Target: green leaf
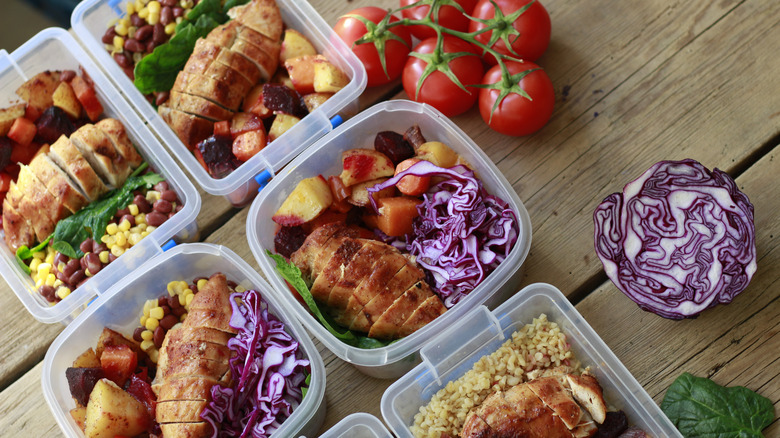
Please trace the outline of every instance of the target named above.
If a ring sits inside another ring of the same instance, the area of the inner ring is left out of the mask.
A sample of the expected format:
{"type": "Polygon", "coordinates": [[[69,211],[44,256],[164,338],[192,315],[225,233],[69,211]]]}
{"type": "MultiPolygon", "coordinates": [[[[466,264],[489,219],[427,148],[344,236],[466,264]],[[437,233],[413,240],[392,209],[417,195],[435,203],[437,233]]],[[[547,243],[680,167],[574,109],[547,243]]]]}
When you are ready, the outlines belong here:
{"type": "Polygon", "coordinates": [[[239,6],[246,4],[250,0],[227,0],[223,8],[223,12],[226,13],[231,9],[234,7],[239,6]]]}
{"type": "Polygon", "coordinates": [[[288,262],[281,256],[266,250],[267,253],[276,263],[275,269],[289,284],[293,286],[307,305],[311,312],[328,331],[343,342],[355,347],[367,349],[380,348],[389,344],[386,342],[358,335],[354,332],[348,329],[342,332],[335,328],[338,324],[328,315],[322,312],[314,299],[301,275],[300,269],[293,264],[288,262]]]}
{"type": "Polygon", "coordinates": [[[51,237],[53,241],[52,245],[54,249],[71,258],[76,258],[84,255],[79,248],[81,243],[89,237],[98,240],[102,237],[108,223],[118,210],[130,204],[133,198],[133,192],[142,187],[150,188],[155,184],[164,180],[160,175],[152,173],[128,177],[121,189],[115,189],[106,194],[103,198],[90,204],[73,215],[58,222],[51,237]]]}
{"type": "Polygon", "coordinates": [[[723,387],[706,378],[696,377],[688,373],[684,373],[671,384],[660,407],[685,438],[692,437],[723,438],[743,437],[747,438],[751,437],[762,438],[761,430],[773,422],[774,414],[773,405],[770,400],[744,387],[723,387]]]}
{"type": "Polygon", "coordinates": [[[304,385],[306,385],[301,388],[302,394],[302,398],[305,398],[311,383],[311,374],[307,372],[306,373],[306,377],[304,381],[304,385]]]}
{"type": "Polygon", "coordinates": [[[31,273],[29,266],[23,261],[30,258],[36,253],[44,250],[46,246],[52,238],[51,234],[50,236],[36,246],[30,249],[25,244],[19,247],[16,253],[15,257],[22,270],[29,274],[31,273]]]}
{"type": "Polygon", "coordinates": [[[173,87],[178,73],[182,70],[193,51],[197,40],[208,35],[208,33],[221,23],[209,15],[200,15],[195,23],[188,23],[178,30],[168,42],[155,48],[153,52],[136,64],[134,72],[135,77],[134,84],[139,91],[144,94],[161,91],[168,91],[173,87]]]}

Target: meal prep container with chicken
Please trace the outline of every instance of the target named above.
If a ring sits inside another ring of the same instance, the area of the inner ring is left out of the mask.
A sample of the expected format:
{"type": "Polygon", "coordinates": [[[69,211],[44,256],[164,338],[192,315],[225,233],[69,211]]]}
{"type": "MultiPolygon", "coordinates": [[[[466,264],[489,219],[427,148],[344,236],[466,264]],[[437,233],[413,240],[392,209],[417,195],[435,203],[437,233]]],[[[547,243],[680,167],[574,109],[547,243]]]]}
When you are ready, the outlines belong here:
{"type": "Polygon", "coordinates": [[[72,293],[63,300],[52,306],[38,293],[31,277],[18,266],[15,256],[3,241],[0,245],[0,273],[17,295],[27,309],[35,318],[44,323],[67,322],[94,296],[100,294],[118,281],[130,271],[152,257],[163,252],[161,246],[173,238],[184,240],[195,238],[198,230],[195,220],[200,208],[200,198],[194,186],[147,128],[143,122],[70,34],[63,29],[52,28],[42,31],[9,55],[4,50],[0,52],[0,104],[4,106],[20,99],[14,91],[28,79],[41,72],[48,70],[78,70],[82,68],[92,79],[99,99],[104,108],[104,115],[118,119],[125,127],[130,139],[151,168],[162,175],[184,203],[183,209],[72,293]]]}
{"type": "Polygon", "coordinates": [[[316,140],[333,129],[331,118],[337,115],[346,116],[356,113],[358,109],[358,98],[366,86],[366,72],[361,62],[331,29],[324,20],[307,2],[300,0],[277,0],[285,25],[303,34],[319,51],[351,78],[349,84],[273,142],[223,179],[213,179],[152,106],[136,88],[105,48],[101,40],[110,21],[124,14],[118,2],[107,0],[87,0],[81,2],[72,13],[71,23],[77,36],[126,97],[203,189],[213,195],[224,196],[235,206],[247,205],[254,197],[260,185],[254,178],[263,172],[270,177],[316,140]]]}
{"type": "Polygon", "coordinates": [[[323,434],[318,437],[322,438],[392,438],[392,435],[378,418],[370,414],[361,412],[351,414],[347,416],[323,434]]]}
{"type": "Polygon", "coordinates": [[[482,305],[432,339],[420,352],[424,362],[387,388],[382,398],[381,407],[383,417],[395,436],[402,438],[413,437],[410,428],[420,407],[428,403],[432,396],[450,382],[461,377],[482,357],[495,351],[515,332],[543,313],[547,315],[549,321],[557,323],[571,345],[572,351],[583,367],[589,366],[604,390],[604,397],[609,408],[621,410],[627,415],[630,426],[637,426],[654,437],[681,437],[679,433],[648,394],[559,290],[550,284],[539,283],[528,286],[491,312],[482,305]]]}
{"type": "Polygon", "coordinates": [[[271,288],[247,263],[226,247],[212,244],[196,243],[179,245],[147,262],[102,295],[71,323],[54,341],[48,350],[43,363],[42,382],[44,396],[60,427],[69,437],[80,437],[84,435],[68,412],[75,406],[64,372],[77,356],[87,349],[94,347],[103,327],[108,327],[126,335],[131,334],[138,324],[138,318],[146,300],[157,298],[168,282],[174,280],[188,280],[204,275],[221,272],[244,288],[258,290],[269,306],[269,311],[283,322],[289,334],[298,341],[305,355],[311,362],[311,382],[307,393],[302,402],[293,413],[272,436],[277,437],[316,434],[325,417],[324,395],[325,387],[325,370],[321,357],[304,329],[271,288]]]}
{"type": "Polygon", "coordinates": [[[513,289],[508,280],[519,279],[519,269],[530,249],[531,227],[529,215],[516,193],[506,179],[479,147],[450,120],[430,106],[404,100],[397,100],[377,104],[346,122],[309,148],[289,165],[262,191],[252,204],[247,221],[247,238],[251,249],[266,277],[282,295],[285,304],[323,344],[341,359],[351,363],[364,373],[377,378],[395,378],[407,372],[419,362],[419,350],[425,342],[464,316],[475,307],[484,303],[492,307],[506,299],[513,289]],[[478,286],[457,304],[435,320],[411,335],[382,348],[362,349],[345,344],[329,332],[309,313],[308,309],[294,298],[282,277],[276,272],[273,260],[267,256],[266,250],[274,251],[274,236],[275,224],[271,218],[282,203],[301,180],[320,174],[331,175],[341,173],[341,152],[353,148],[372,147],[375,135],[381,131],[403,132],[413,124],[418,124],[425,138],[445,143],[471,163],[488,192],[505,200],[518,217],[518,240],[508,257],[478,286]]]}

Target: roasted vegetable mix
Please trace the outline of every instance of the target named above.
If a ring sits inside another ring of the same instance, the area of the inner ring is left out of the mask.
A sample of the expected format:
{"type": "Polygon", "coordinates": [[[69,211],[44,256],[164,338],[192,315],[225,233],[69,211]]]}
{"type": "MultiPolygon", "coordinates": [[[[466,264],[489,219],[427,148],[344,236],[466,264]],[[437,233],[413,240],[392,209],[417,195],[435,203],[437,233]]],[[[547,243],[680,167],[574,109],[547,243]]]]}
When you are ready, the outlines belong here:
{"type": "Polygon", "coordinates": [[[208,278],[196,278],[190,287],[183,281],[170,282],[162,297],[145,303],[141,319],[145,329],[136,330],[132,340],[108,328],[104,329],[96,348],[87,350],[65,372],[76,406],[70,413],[87,437],[142,436],[242,436],[265,437],[273,433],[292,413],[302,400],[310,365],[298,349],[298,344],[285,330],[285,324],[269,312],[267,304],[257,290],[243,290],[218,272],[208,278]],[[177,321],[165,330],[159,342],[157,337],[164,320],[174,317],[177,321]],[[159,322],[151,341],[146,334],[152,320],[159,322]]]}
{"type": "Polygon", "coordinates": [[[293,287],[312,312],[332,334],[348,344],[366,348],[379,347],[415,332],[454,305],[475,288],[507,257],[518,237],[518,222],[514,212],[505,201],[488,194],[466,160],[445,144],[426,140],[418,127],[413,125],[405,134],[387,131],[375,135],[374,148],[355,148],[342,152],[342,174],[328,176],[318,175],[301,180],[271,218],[280,226],[275,236],[277,270],[293,287]]]}
{"type": "Polygon", "coordinates": [[[59,302],[182,208],[181,202],[161,176],[150,171],[130,140],[124,126],[116,119],[103,117],[103,107],[88,76],[71,71],[57,72],[47,71],[34,76],[16,91],[25,102],[1,111],[3,136],[0,140],[0,147],[7,155],[3,164],[2,180],[7,182],[2,191],[4,239],[9,249],[15,252],[20,268],[31,275],[37,291],[50,303],[59,302]]]}
{"type": "Polygon", "coordinates": [[[117,61],[134,80],[135,86],[155,104],[160,115],[195,156],[212,178],[224,178],[349,83],[349,77],[322,55],[304,35],[293,29],[285,29],[278,6],[273,0],[206,0],[148,1],[139,0],[127,4],[127,16],[111,27],[103,41],[114,40],[108,47],[117,61]]]}

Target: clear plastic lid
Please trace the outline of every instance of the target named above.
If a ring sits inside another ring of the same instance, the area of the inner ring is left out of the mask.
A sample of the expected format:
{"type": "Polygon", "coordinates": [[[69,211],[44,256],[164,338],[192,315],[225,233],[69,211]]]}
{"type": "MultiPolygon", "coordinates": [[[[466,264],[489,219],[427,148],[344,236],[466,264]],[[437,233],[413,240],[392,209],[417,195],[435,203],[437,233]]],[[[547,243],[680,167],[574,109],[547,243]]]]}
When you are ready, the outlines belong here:
{"type": "Polygon", "coordinates": [[[481,306],[433,338],[421,351],[423,362],[386,389],[381,402],[382,415],[392,431],[399,438],[413,437],[410,428],[420,407],[428,403],[432,396],[448,383],[464,375],[480,358],[497,350],[513,333],[544,313],[551,322],[557,323],[571,345],[572,351],[584,366],[589,366],[603,388],[607,405],[626,412],[630,425],[637,426],[654,437],[682,437],[677,430],[647,393],[561,292],[549,284],[537,283],[526,287],[493,311],[481,306]]]}
{"type": "MultiPolygon", "coordinates": [[[[393,438],[393,435],[389,432],[381,421],[371,414],[359,412],[351,414],[340,421],[323,434],[318,437],[322,438],[393,438]]],[[[307,438],[303,435],[302,438],[307,438]]]]}
{"type": "Polygon", "coordinates": [[[305,151],[280,173],[260,194],[252,204],[247,220],[247,237],[249,245],[263,272],[276,289],[283,292],[284,303],[325,346],[340,358],[355,365],[364,373],[381,378],[397,377],[412,368],[419,360],[417,353],[425,342],[462,317],[471,309],[487,301],[501,301],[507,293],[515,289],[505,287],[507,282],[515,275],[528,254],[531,242],[531,225],[529,215],[516,193],[506,179],[479,147],[449,119],[430,106],[405,100],[395,100],[378,104],[361,113],[334,130],[305,151]],[[348,149],[364,147],[372,148],[375,135],[381,131],[391,130],[402,133],[413,124],[419,124],[424,138],[445,143],[471,163],[488,192],[505,200],[515,212],[518,219],[518,240],[508,257],[478,286],[456,305],[428,325],[409,336],[382,348],[368,350],[347,345],[328,332],[289,292],[285,282],[275,270],[273,260],[266,255],[266,250],[274,251],[275,223],[270,219],[300,180],[320,174],[326,176],[342,173],[341,152],[348,149]]]}
{"type": "Polygon", "coordinates": [[[324,420],[325,371],[321,356],[301,325],[279,300],[277,294],[248,264],[229,249],[219,245],[197,243],[180,245],[149,261],[116,284],[79,315],[54,341],[48,350],[43,363],[42,376],[42,385],[44,396],[58,424],[68,437],[83,437],[83,434],[69,413],[75,407],[64,372],[70,366],[76,357],[89,348],[94,348],[103,328],[108,327],[126,335],[131,334],[137,325],[145,301],[159,297],[169,281],[180,280],[188,282],[197,277],[222,272],[231,280],[246,288],[259,290],[269,306],[270,312],[279,317],[292,337],[297,340],[302,351],[311,363],[311,382],[306,396],[293,413],[271,437],[296,436],[300,434],[315,434],[324,420]]]}
{"type": "Polygon", "coordinates": [[[107,0],[84,0],[76,7],[71,18],[71,23],[77,36],[126,97],[203,189],[210,194],[224,196],[235,206],[245,205],[253,199],[260,185],[253,179],[265,170],[270,177],[316,140],[332,129],[331,118],[337,114],[348,116],[358,111],[358,98],[366,86],[366,72],[361,62],[308,3],[301,0],[277,0],[285,24],[290,28],[297,30],[307,37],[319,51],[351,78],[349,84],[314,111],[225,178],[213,179],[151,105],[137,89],[110,55],[101,40],[108,27],[110,21],[124,15],[123,2],[107,0]]]}
{"type": "Polygon", "coordinates": [[[4,107],[21,99],[14,92],[24,82],[38,73],[48,70],[79,70],[80,66],[88,74],[94,83],[97,95],[104,108],[104,115],[120,120],[125,127],[129,137],[151,168],[163,175],[184,204],[184,208],[116,260],[107,266],[60,302],[52,306],[38,293],[30,276],[19,267],[14,255],[3,240],[0,244],[0,273],[28,310],[35,318],[44,323],[67,322],[86,305],[90,299],[118,281],[130,271],[155,255],[162,253],[161,246],[171,239],[188,240],[197,238],[197,225],[195,220],[200,208],[201,199],[194,186],[115,88],[71,35],[61,28],[51,28],[42,31],[10,54],[0,49],[0,106],[4,107]]]}

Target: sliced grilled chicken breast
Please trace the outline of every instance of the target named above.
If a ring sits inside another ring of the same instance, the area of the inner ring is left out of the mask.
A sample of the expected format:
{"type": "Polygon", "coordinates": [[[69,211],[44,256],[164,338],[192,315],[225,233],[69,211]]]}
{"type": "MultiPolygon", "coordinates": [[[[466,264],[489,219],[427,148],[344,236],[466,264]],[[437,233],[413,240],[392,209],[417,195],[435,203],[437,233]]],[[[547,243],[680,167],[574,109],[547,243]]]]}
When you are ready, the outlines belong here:
{"type": "Polygon", "coordinates": [[[274,41],[279,41],[281,37],[284,25],[278,6],[274,0],[254,0],[242,6],[232,8],[228,13],[231,18],[274,41]]]}
{"type": "Polygon", "coordinates": [[[127,134],[126,129],[120,121],[112,118],[106,118],[96,123],[95,126],[108,136],[115,148],[133,170],[140,166],[143,162],[143,158],[138,152],[130,140],[127,134]]]}
{"type": "Polygon", "coordinates": [[[110,138],[101,130],[94,125],[90,124],[85,124],[73,133],[70,137],[71,142],[82,154],[96,172],[107,185],[112,188],[120,187],[132,171],[128,163],[116,150],[110,138]]]}
{"type": "Polygon", "coordinates": [[[381,242],[353,237],[359,235],[359,231],[351,229],[343,224],[329,224],[318,228],[308,236],[301,247],[291,255],[291,261],[301,269],[305,282],[312,285],[313,296],[338,323],[378,339],[396,339],[400,333],[410,334],[446,311],[443,304],[422,279],[422,272],[396,249],[381,242]],[[419,270],[420,278],[410,278],[408,272],[397,280],[393,281],[408,264],[412,265],[411,274],[419,270]]]}
{"type": "Polygon", "coordinates": [[[238,90],[249,90],[255,85],[236,69],[229,65],[218,62],[217,63],[213,57],[210,63],[197,62],[192,65],[186,66],[184,70],[185,74],[199,74],[229,85],[238,90]]]}
{"type": "Polygon", "coordinates": [[[210,63],[215,62],[231,66],[245,77],[250,83],[257,84],[261,77],[260,71],[253,61],[240,54],[233,51],[228,47],[221,46],[212,41],[207,38],[201,38],[196,43],[193,53],[188,60],[183,71],[188,73],[204,71],[210,63]]]}
{"type": "Polygon", "coordinates": [[[54,231],[54,225],[44,212],[42,206],[33,202],[29,197],[22,193],[17,184],[13,180],[6,196],[19,213],[30,221],[37,240],[42,241],[50,234],[54,231]]]}
{"type": "Polygon", "coordinates": [[[175,91],[171,91],[168,103],[170,107],[186,113],[193,116],[201,117],[213,122],[218,121],[231,119],[235,113],[234,111],[227,109],[204,98],[197,96],[175,91]]]}
{"type": "Polygon", "coordinates": [[[248,90],[245,90],[242,86],[225,82],[196,73],[179,73],[172,89],[174,91],[182,92],[205,98],[223,107],[232,111],[237,111],[248,90]]]}
{"type": "Polygon", "coordinates": [[[35,236],[31,221],[21,215],[11,203],[7,196],[3,202],[3,227],[6,243],[10,250],[15,253],[21,245],[32,246],[34,243],[35,236]]]}
{"type": "Polygon", "coordinates": [[[98,199],[101,195],[108,191],[108,189],[81,153],[71,142],[68,138],[63,135],[55,142],[51,145],[49,156],[55,164],[62,169],[67,171],[69,177],[78,184],[81,190],[91,202],[98,199]]]}
{"type": "Polygon", "coordinates": [[[213,132],[214,126],[214,122],[208,119],[193,115],[171,107],[166,103],[158,106],[158,113],[171,128],[182,142],[189,147],[193,147],[199,142],[210,136],[213,132]]]}
{"type": "Polygon", "coordinates": [[[29,166],[21,164],[19,173],[17,177],[16,184],[21,190],[22,194],[30,199],[34,204],[39,205],[43,214],[55,224],[60,220],[70,215],[70,212],[65,207],[61,198],[57,198],[47,190],[46,186],[40,181],[29,166]]]}
{"type": "Polygon", "coordinates": [[[281,45],[279,38],[274,39],[257,32],[237,21],[232,21],[213,30],[207,38],[215,44],[228,49],[243,56],[254,64],[259,71],[262,79],[267,81],[273,75],[278,65],[279,53],[281,45]]]}
{"type": "Polygon", "coordinates": [[[62,169],[46,154],[41,154],[33,158],[29,165],[30,168],[36,176],[46,187],[55,198],[61,199],[63,204],[71,213],[75,213],[88,204],[89,200],[74,181],[72,181],[68,174],[62,169]]]}
{"type": "Polygon", "coordinates": [[[195,296],[190,306],[188,315],[182,325],[169,331],[159,351],[158,368],[152,387],[158,396],[156,419],[166,437],[192,438],[209,436],[212,432],[210,425],[200,419],[200,414],[211,398],[210,388],[220,380],[228,384],[230,380],[229,366],[230,352],[226,344],[234,330],[227,325],[231,315],[230,291],[224,274],[216,274],[209,279],[207,283],[195,296]]]}

